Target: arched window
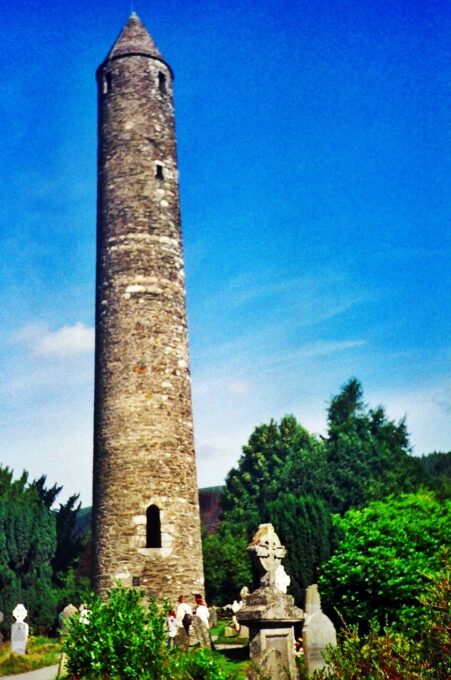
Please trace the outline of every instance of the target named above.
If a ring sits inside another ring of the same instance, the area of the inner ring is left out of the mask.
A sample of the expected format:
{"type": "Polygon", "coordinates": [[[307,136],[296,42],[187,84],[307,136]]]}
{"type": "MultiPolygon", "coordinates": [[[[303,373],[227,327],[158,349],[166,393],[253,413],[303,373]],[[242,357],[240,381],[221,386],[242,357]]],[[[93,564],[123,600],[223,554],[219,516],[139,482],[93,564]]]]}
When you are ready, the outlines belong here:
{"type": "Polygon", "coordinates": [[[168,93],[167,92],[166,83],[166,77],[164,73],[160,72],[158,74],[158,83],[159,91],[164,94],[168,93]]]}
{"type": "Polygon", "coordinates": [[[161,533],[160,510],[156,505],[152,505],[147,508],[146,515],[147,524],[146,525],[146,548],[161,548],[161,533]]]}

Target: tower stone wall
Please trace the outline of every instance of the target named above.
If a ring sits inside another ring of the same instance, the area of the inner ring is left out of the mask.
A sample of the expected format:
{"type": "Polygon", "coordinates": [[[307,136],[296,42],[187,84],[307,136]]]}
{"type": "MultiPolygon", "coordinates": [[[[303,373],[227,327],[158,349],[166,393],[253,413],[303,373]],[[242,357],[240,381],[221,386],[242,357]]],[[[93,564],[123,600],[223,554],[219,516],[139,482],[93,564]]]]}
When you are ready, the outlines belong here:
{"type": "Polygon", "coordinates": [[[117,578],[127,585],[141,585],[147,594],[175,599],[180,593],[203,590],[203,574],[193,432],[178,181],[171,70],[136,15],[132,15],[97,73],[98,93],[98,179],[94,479],[93,524],[95,585],[98,591],[111,587],[117,578]]]}

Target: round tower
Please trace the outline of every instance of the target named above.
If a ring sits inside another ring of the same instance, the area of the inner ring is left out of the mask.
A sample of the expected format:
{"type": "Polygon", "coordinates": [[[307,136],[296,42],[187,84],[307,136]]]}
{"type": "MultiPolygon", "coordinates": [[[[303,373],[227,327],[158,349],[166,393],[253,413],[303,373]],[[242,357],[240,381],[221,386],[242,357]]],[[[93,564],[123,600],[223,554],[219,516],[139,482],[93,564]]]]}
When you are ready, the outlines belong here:
{"type": "Polygon", "coordinates": [[[98,93],[98,178],[94,459],[93,537],[95,586],[98,591],[111,587],[117,578],[127,585],[141,586],[146,593],[174,600],[179,594],[203,590],[203,574],[193,434],[183,262],[171,70],[137,16],[133,13],[97,73],[98,93]]]}

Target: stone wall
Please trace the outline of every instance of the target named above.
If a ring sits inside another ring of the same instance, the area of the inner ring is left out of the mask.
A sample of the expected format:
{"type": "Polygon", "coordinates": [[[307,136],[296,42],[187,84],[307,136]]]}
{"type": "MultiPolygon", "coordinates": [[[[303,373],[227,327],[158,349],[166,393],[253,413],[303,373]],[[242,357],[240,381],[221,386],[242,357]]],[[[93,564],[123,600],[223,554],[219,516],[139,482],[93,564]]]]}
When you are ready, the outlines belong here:
{"type": "Polygon", "coordinates": [[[96,358],[93,515],[95,580],[98,591],[112,586],[115,579],[142,586],[147,593],[175,599],[180,593],[203,590],[203,575],[193,433],[184,280],[171,70],[161,58],[148,53],[139,45],[127,50],[127,36],[147,44],[150,38],[138,19],[132,16],[106,62],[98,69],[99,136],[98,159],[98,220],[96,318],[96,358]],[[147,547],[146,510],[154,504],[160,511],[162,547],[147,547]],[[116,48],[122,39],[122,51],[116,48]]]}

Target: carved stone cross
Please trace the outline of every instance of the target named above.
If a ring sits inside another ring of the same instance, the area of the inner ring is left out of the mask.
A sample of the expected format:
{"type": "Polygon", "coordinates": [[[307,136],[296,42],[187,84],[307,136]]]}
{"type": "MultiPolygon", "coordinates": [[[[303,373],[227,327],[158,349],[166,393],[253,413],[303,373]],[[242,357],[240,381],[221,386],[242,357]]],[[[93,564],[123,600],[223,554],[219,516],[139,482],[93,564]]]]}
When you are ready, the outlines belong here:
{"type": "Polygon", "coordinates": [[[286,550],[275,531],[272,524],[261,524],[258,529],[248,549],[252,560],[256,566],[260,576],[260,582],[262,586],[276,586],[276,572],[286,554],[286,550]]]}

